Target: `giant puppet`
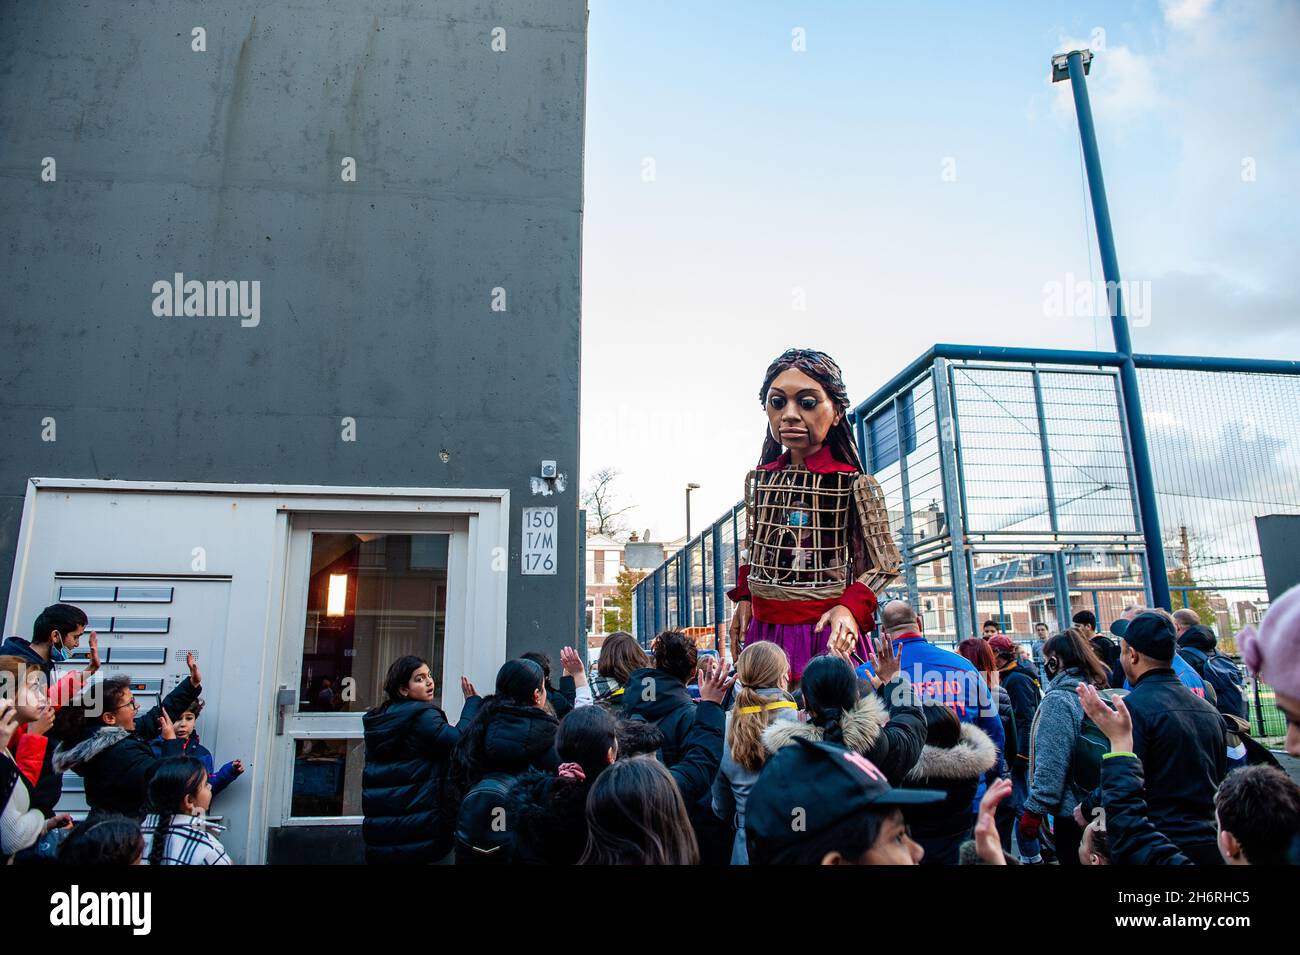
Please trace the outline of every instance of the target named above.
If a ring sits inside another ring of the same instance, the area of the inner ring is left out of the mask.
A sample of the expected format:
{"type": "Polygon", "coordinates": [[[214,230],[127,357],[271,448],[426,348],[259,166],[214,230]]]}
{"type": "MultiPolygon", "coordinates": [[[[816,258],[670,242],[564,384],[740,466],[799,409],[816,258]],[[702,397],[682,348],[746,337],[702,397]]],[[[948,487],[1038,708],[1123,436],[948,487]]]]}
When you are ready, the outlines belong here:
{"type": "Polygon", "coordinates": [[[739,567],[737,585],[727,594],[736,604],[730,631],[733,658],[748,643],[764,639],[781,645],[790,659],[792,680],[798,680],[809,659],[832,649],[853,653],[865,660],[870,652],[863,632],[871,630],[879,591],[898,577],[901,559],[891,534],[882,491],[874,478],[864,473],[847,419],[848,398],[838,365],[823,352],[791,348],[768,367],[759,396],[769,420],[758,466],[745,477],[746,562],[739,567]]]}

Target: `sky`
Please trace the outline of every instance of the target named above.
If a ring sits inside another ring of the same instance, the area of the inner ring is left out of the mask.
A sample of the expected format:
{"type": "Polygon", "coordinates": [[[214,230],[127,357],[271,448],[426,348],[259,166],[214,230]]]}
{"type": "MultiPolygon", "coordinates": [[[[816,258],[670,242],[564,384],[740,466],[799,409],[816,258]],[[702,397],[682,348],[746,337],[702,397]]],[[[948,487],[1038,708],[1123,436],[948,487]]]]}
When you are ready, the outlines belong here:
{"type": "Polygon", "coordinates": [[[692,518],[696,533],[739,499],[744,475],[757,459],[766,422],[757,396],[767,364],[789,346],[822,348],[839,362],[855,405],[936,342],[1110,350],[1110,320],[1075,305],[1101,275],[1069,83],[1050,84],[1050,55],[1086,46],[1095,52],[1089,85],[1122,277],[1142,299],[1131,330],[1135,351],[1300,359],[1300,126],[1299,3],[1264,0],[1097,3],[780,3],[763,0],[589,0],[583,261],[582,475],[616,467],[616,494],[629,526],[656,539],[680,538],[685,528],[684,487],[693,481],[692,518]]]}

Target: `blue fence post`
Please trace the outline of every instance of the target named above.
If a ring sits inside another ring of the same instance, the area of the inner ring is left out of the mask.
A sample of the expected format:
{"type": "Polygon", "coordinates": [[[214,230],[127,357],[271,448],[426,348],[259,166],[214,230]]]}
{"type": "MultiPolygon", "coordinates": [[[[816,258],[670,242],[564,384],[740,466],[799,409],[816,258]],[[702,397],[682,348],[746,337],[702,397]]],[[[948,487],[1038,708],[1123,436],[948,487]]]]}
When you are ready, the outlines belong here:
{"type": "MultiPolygon", "coordinates": [[[[1084,52],[1091,59],[1090,51],[1074,50],[1067,55],[1067,68],[1076,110],[1105,281],[1115,347],[1122,359],[1119,368],[1126,421],[1131,440],[1149,580],[1154,601],[1160,607],[1172,609],[1156,500],[1153,474],[1145,428],[1117,258],[1085,76],[1084,52]]],[[[1058,76],[1054,64],[1054,79],[1058,76]]]]}
{"type": "Polygon", "coordinates": [[[936,425],[938,430],[946,528],[951,542],[949,560],[954,616],[954,633],[958,635],[974,632],[971,621],[974,605],[966,570],[966,518],[961,489],[964,479],[959,465],[955,412],[949,374],[949,362],[942,358],[935,358],[931,369],[935,406],[936,425]]]}
{"type": "Polygon", "coordinates": [[[711,529],[712,541],[712,552],[713,615],[715,634],[715,648],[718,652],[720,660],[725,656],[722,651],[722,634],[724,598],[723,563],[721,548],[721,522],[715,522],[711,529]]]}

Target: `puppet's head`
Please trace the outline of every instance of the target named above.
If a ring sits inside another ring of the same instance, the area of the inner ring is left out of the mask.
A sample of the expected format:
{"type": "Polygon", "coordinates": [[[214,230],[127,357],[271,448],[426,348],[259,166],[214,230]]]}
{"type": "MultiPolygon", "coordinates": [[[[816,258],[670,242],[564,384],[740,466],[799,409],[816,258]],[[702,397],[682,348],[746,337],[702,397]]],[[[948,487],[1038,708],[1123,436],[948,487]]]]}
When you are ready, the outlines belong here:
{"type": "Polygon", "coordinates": [[[789,349],[768,366],[759,395],[760,400],[768,414],[769,420],[759,464],[767,464],[781,456],[783,445],[793,440],[812,445],[826,445],[837,460],[853,465],[861,472],[862,467],[847,419],[849,401],[839,365],[825,353],[809,349],[789,349]],[[813,389],[774,390],[774,383],[792,369],[816,383],[813,389]],[[796,413],[801,420],[789,422],[793,432],[783,441],[780,432],[782,411],[794,412],[786,416],[792,419],[796,413]]]}

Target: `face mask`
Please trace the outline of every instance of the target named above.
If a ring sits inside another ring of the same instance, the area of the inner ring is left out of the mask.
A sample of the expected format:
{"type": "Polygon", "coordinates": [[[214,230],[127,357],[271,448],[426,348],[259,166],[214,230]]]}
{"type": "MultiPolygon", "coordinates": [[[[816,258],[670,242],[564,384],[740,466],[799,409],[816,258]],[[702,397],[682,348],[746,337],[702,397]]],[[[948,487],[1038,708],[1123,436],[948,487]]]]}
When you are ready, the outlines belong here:
{"type": "Polygon", "coordinates": [[[63,647],[61,638],[52,644],[51,651],[51,660],[54,662],[64,662],[68,660],[70,656],[63,647]]]}

